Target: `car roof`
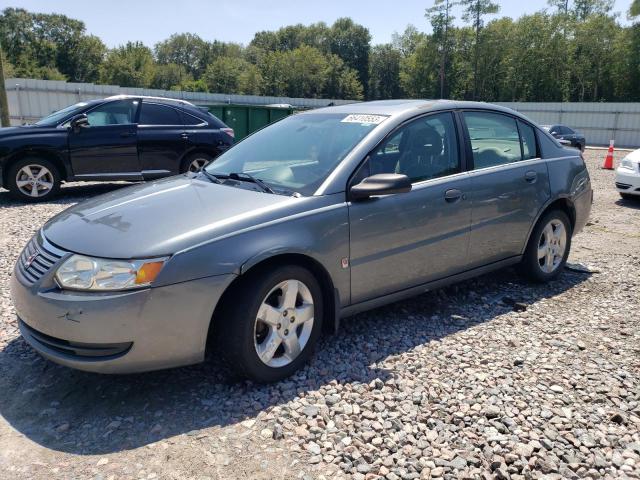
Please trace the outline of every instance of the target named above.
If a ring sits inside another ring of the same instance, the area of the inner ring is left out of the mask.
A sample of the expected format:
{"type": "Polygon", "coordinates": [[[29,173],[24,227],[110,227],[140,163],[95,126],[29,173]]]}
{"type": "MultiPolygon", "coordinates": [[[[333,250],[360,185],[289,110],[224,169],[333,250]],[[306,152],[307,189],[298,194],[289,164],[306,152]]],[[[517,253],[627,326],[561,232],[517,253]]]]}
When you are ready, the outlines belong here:
{"type": "Polygon", "coordinates": [[[330,113],[359,114],[373,114],[394,116],[408,113],[412,111],[418,112],[423,111],[434,111],[448,109],[484,109],[507,113],[523,118],[527,118],[511,109],[497,105],[483,102],[461,101],[452,100],[406,99],[398,99],[396,100],[383,100],[366,102],[352,103],[338,106],[334,106],[305,111],[304,114],[330,113]]]}

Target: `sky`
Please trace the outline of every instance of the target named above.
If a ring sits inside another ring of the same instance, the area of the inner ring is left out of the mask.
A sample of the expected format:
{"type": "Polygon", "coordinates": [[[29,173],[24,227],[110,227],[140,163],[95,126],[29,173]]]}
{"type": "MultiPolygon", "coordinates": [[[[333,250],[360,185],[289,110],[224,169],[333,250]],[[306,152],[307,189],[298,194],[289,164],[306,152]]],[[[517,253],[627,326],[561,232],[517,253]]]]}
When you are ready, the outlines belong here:
{"type": "MultiPolygon", "coordinates": [[[[60,13],[85,22],[88,33],[98,35],[110,48],[131,41],[141,41],[150,47],[174,33],[188,32],[194,33],[206,40],[218,40],[249,44],[255,32],[263,30],[275,30],[282,26],[299,23],[307,24],[322,21],[330,24],[340,17],[350,17],[370,30],[373,44],[390,42],[393,32],[402,32],[408,24],[414,24],[422,31],[428,31],[428,26],[424,18],[424,10],[433,4],[433,0],[297,0],[127,0],[8,0],[0,0],[0,8],[19,7],[35,12],[50,13],[60,13]]],[[[518,17],[547,7],[547,0],[497,0],[501,7],[500,16],[518,17]]],[[[627,24],[626,14],[632,0],[616,0],[614,11],[621,12],[620,21],[627,24]]]]}

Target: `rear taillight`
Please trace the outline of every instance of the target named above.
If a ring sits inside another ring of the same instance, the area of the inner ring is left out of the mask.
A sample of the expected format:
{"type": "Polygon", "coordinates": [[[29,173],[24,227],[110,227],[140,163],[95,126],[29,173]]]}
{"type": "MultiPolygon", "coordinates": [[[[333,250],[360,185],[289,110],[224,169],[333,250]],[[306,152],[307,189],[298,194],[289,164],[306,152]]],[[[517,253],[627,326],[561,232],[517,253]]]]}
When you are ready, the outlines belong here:
{"type": "Polygon", "coordinates": [[[221,128],[221,132],[222,130],[225,134],[226,133],[233,138],[235,138],[235,134],[233,129],[232,128],[224,127],[226,128],[221,128]]]}

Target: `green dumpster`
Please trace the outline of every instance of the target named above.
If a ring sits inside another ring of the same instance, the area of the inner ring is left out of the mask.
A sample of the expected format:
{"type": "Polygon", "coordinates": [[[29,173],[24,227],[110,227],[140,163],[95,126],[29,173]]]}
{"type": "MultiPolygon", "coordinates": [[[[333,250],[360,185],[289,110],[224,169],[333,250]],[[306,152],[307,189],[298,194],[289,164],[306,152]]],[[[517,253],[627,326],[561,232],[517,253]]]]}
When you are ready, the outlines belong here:
{"type": "Polygon", "coordinates": [[[280,107],[258,106],[227,104],[222,105],[209,105],[205,106],[210,112],[221,120],[230,127],[234,129],[235,135],[235,139],[239,140],[261,128],[273,122],[292,114],[296,111],[294,108],[280,107]]]}

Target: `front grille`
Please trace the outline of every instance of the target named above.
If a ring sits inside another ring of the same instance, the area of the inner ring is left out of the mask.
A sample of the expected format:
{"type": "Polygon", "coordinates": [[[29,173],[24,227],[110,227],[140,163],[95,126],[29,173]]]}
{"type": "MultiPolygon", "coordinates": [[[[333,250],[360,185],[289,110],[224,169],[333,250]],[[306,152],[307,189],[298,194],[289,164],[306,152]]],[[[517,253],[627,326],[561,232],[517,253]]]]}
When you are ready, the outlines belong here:
{"type": "Polygon", "coordinates": [[[62,354],[80,359],[93,360],[109,360],[124,355],[129,351],[133,344],[132,342],[99,344],[74,342],[56,338],[45,334],[36,330],[29,326],[20,319],[19,324],[24,333],[27,333],[36,344],[35,347],[42,346],[62,354]]]}
{"type": "Polygon", "coordinates": [[[30,240],[23,250],[18,260],[18,268],[23,277],[29,284],[33,284],[42,278],[60,259],[66,252],[52,245],[39,233],[30,240]]]}

